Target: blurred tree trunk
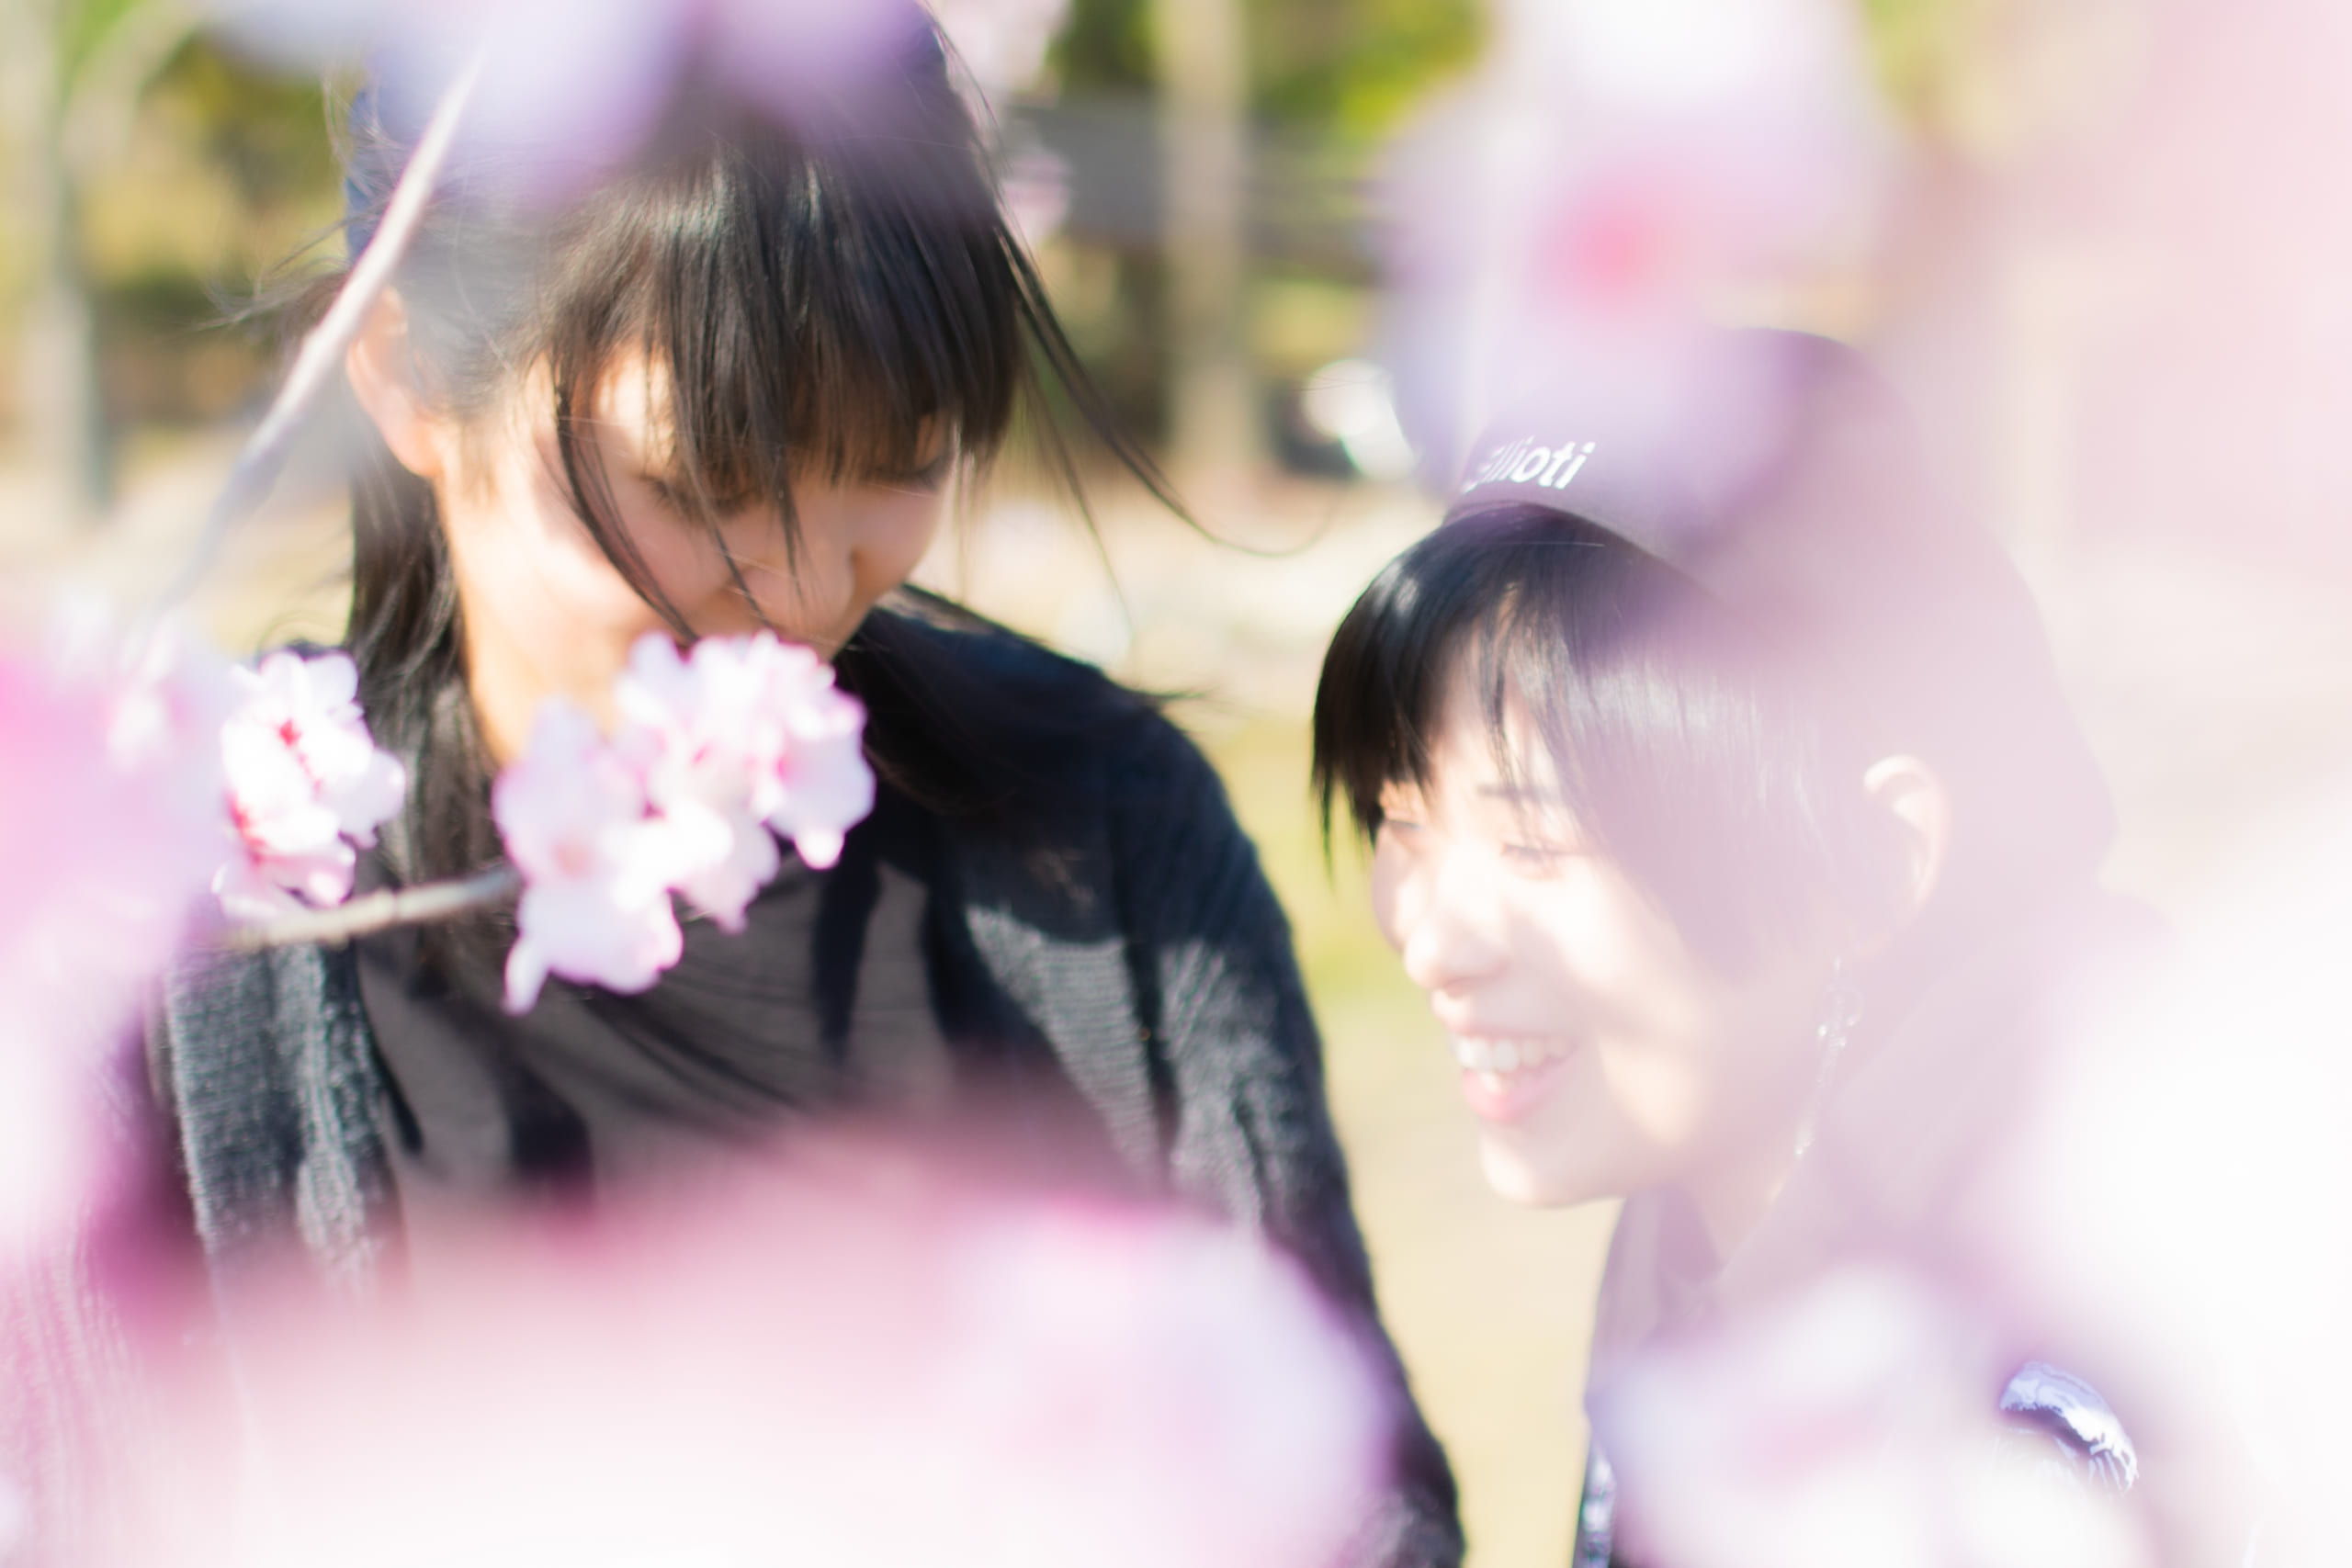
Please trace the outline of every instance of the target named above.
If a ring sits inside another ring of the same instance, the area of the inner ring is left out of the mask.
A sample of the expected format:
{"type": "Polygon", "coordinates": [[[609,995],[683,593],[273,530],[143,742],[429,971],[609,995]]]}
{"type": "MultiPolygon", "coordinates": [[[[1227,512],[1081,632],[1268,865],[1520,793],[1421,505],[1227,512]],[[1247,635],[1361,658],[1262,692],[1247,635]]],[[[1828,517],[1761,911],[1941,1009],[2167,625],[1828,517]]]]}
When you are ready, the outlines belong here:
{"type": "Polygon", "coordinates": [[[1164,247],[1169,275],[1167,331],[1170,350],[1171,463],[1177,480],[1205,498],[1245,489],[1260,460],[1261,418],[1247,331],[1249,142],[1248,68],[1240,0],[1153,0],[1154,43],[1159,72],[1164,247]]]}
{"type": "Polygon", "coordinates": [[[21,204],[32,282],[19,325],[16,391],[19,445],[28,460],[51,476],[57,499],[85,521],[101,513],[111,498],[111,452],[98,379],[95,318],[79,244],[78,192],[66,139],[68,94],[62,34],[68,0],[16,0],[7,44],[14,63],[17,144],[22,163],[21,204]]]}
{"type": "Polygon", "coordinates": [[[80,194],[85,180],[125,155],[145,87],[195,30],[198,18],[185,0],[130,0],[69,43],[76,0],[0,0],[0,46],[9,52],[15,144],[23,162],[22,199],[34,277],[19,330],[17,397],[19,443],[28,459],[50,471],[61,500],[85,521],[102,515],[113,498],[114,434],[103,396],[92,288],[81,244],[80,194]]]}

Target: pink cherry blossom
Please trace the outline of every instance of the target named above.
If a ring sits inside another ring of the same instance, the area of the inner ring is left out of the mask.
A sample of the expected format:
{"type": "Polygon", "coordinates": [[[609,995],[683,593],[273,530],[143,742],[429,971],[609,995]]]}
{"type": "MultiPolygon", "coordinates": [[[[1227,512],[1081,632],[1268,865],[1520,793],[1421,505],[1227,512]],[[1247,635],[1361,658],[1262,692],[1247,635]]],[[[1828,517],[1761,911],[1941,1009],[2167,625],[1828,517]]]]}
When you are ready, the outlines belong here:
{"type": "Polygon", "coordinates": [[[616,684],[616,704],[628,724],[620,742],[643,771],[650,802],[672,819],[694,823],[716,851],[710,861],[684,878],[679,890],[697,908],[729,931],[741,930],[745,906],[780,867],[779,852],[752,799],[757,786],[761,683],[750,660],[721,639],[707,639],[684,658],[668,637],[650,633],[634,647],[628,670],[616,684]]]}
{"type": "Polygon", "coordinates": [[[838,859],[847,830],[872,810],[875,781],[862,753],[864,709],[834,686],[832,671],[810,650],[763,631],[750,637],[702,639],[683,658],[668,637],[653,633],[639,641],[615,694],[628,725],[619,744],[642,768],[653,808],[683,823],[718,852],[679,885],[689,900],[728,930],[741,930],[745,906],[779,867],[769,829],[786,834],[807,863],[824,868],[838,859]]]}
{"type": "Polygon", "coordinates": [[[220,796],[215,739],[227,663],[171,626],[127,646],[102,613],[86,608],[60,619],[42,660],[0,659],[0,864],[9,893],[0,908],[0,1244],[44,1234],[88,1202],[107,1173],[97,1125],[107,1052],[135,1030],[139,996],[176,948],[218,856],[220,796]]]}
{"type": "Polygon", "coordinates": [[[627,991],[642,990],[680,956],[681,936],[668,897],[674,890],[729,931],[741,931],[747,905],[781,865],[772,831],[788,834],[808,864],[826,867],[839,856],[847,830],[871,810],[875,782],[862,754],[863,707],[834,687],[831,670],[810,650],[763,632],[748,638],[705,638],[684,656],[661,633],[640,639],[614,690],[620,730],[608,743],[582,711],[560,701],[543,709],[526,756],[501,777],[493,794],[494,815],[525,888],[507,977],[509,1008],[527,1010],[548,973],[627,991]]]}
{"type": "Polygon", "coordinates": [[[501,774],[492,789],[493,815],[511,860],[526,884],[515,914],[518,934],[506,967],[506,1004],[512,1012],[528,1011],[549,973],[627,993],[646,989],[679,955],[683,940],[670,901],[670,887],[722,852],[701,822],[650,816],[644,781],[607,742],[586,714],[562,699],[551,699],[540,709],[526,754],[501,774]]]}
{"type": "Polygon", "coordinates": [[[875,781],[863,755],[864,706],[834,688],[830,669],[818,665],[773,694],[784,742],[767,753],[759,797],[769,826],[791,840],[804,862],[820,868],[831,865],[841,853],[847,830],[873,810],[875,781]]]}
{"type": "Polygon", "coordinates": [[[356,671],[347,655],[334,652],[311,658],[283,650],[266,657],[256,671],[240,671],[243,701],[220,728],[220,746],[230,815],[242,852],[217,876],[214,889],[230,915],[254,921],[340,903],[351,893],[356,846],[372,844],[378,826],[400,809],[406,783],[399,761],[375,748],[356,701],[356,671]]]}

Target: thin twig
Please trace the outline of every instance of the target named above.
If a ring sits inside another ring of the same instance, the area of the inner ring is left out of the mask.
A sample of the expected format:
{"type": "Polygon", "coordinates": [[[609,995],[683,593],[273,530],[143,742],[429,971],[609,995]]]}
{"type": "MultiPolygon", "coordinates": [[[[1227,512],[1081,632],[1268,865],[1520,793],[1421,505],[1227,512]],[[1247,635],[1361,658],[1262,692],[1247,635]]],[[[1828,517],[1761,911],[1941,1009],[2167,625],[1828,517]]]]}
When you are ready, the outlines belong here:
{"type": "Polygon", "coordinates": [[[337,370],[409,246],[446,163],[463,113],[481,72],[483,56],[479,50],[441,97],[389,201],[381,222],[324,316],[304,338],[288,374],[260,423],[245,442],[210,510],[191,555],[157,601],[150,619],[157,619],[192,594],[218,554],[230,528],[266,499],[282,468],[301,419],[337,370]]]}
{"type": "Polygon", "coordinates": [[[232,930],[218,943],[228,951],[254,952],[275,947],[317,943],[337,943],[392,928],[437,922],[500,903],[521,889],[521,876],[510,866],[501,865],[466,878],[373,893],[332,908],[232,930]]]}

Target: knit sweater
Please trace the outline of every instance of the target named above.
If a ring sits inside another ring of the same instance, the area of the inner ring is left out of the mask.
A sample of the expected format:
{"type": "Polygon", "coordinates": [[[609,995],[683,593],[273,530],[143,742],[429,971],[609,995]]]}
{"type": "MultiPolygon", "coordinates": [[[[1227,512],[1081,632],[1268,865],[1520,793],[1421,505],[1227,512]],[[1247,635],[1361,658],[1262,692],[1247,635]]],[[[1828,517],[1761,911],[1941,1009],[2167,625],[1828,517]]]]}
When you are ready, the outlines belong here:
{"type": "MultiPolygon", "coordinates": [[[[1069,748],[1057,793],[1080,807],[1057,814],[1050,844],[1008,834],[981,820],[944,819],[939,897],[951,901],[1000,1001],[1001,1026],[1042,1040],[1095,1112],[1129,1171],[1146,1190],[1203,1206],[1286,1247],[1378,1357],[1399,1410],[1392,1484],[1377,1517],[1366,1520],[1359,1562],[1404,1566],[1457,1563],[1463,1549],[1448,1464],[1407,1393],[1403,1371],[1377,1319],[1368,1260],[1351,1207],[1346,1169],[1325,1100],[1320,1049],[1282,914],[1212,768],[1171,724],[1145,713],[1092,745],[1069,748]]],[[[226,1310],[233,1315],[242,1266],[296,1244],[332,1292],[364,1296],[377,1284],[397,1210],[374,1107],[384,1089],[350,948],[300,947],[192,961],[168,979],[153,1035],[157,1079],[174,1121],[197,1229],[226,1310]]],[[[939,630],[954,656],[1001,665],[1031,690],[1098,682],[1102,677],[1005,635],[939,630]]]]}

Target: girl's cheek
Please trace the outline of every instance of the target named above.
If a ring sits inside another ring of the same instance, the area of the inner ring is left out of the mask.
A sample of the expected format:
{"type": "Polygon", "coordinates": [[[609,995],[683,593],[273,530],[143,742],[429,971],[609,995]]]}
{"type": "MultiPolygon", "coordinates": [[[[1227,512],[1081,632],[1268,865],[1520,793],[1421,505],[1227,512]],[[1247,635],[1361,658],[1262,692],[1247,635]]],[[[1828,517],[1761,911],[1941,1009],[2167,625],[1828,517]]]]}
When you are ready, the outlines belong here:
{"type": "Polygon", "coordinates": [[[1409,934],[1406,883],[1408,868],[1402,854],[1383,841],[1375,851],[1369,879],[1371,902],[1376,926],[1392,947],[1401,952],[1409,934]]]}
{"type": "Polygon", "coordinates": [[[1623,1122],[1654,1150],[1668,1156],[1694,1150],[1714,1116],[1715,1086],[1705,1054],[1673,1037],[1614,1031],[1596,1043],[1596,1055],[1608,1097],[1623,1122]]]}
{"type": "Polygon", "coordinates": [[[938,536],[944,516],[945,500],[944,494],[889,491],[875,505],[857,552],[857,588],[868,604],[902,585],[918,568],[938,536]]]}

